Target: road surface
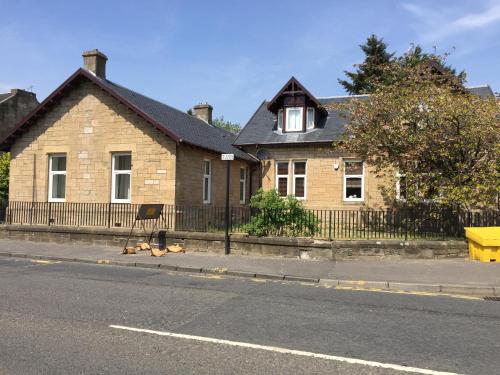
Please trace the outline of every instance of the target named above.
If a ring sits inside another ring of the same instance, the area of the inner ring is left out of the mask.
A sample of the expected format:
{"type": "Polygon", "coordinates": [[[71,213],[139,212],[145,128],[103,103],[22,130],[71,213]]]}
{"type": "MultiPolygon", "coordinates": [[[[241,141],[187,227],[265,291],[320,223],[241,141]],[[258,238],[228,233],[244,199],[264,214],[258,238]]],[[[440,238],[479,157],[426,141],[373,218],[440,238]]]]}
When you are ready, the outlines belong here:
{"type": "Polygon", "coordinates": [[[337,290],[306,284],[189,274],[101,265],[0,258],[0,374],[279,374],[401,374],[422,373],[499,374],[500,365],[500,303],[472,299],[371,292],[337,290]]]}

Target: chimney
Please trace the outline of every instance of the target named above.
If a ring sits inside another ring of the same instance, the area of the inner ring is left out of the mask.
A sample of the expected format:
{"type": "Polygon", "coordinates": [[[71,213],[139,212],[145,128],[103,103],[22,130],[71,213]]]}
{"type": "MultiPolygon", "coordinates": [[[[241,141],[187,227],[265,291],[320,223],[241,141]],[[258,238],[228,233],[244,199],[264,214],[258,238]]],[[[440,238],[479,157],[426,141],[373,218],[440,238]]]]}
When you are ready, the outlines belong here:
{"type": "Polygon", "coordinates": [[[84,67],[98,77],[104,79],[106,78],[106,72],[105,72],[107,57],[101,52],[97,49],[84,52],[82,55],[84,59],[84,67]]]}
{"type": "Polygon", "coordinates": [[[206,103],[201,103],[193,107],[194,113],[196,117],[208,123],[208,124],[212,124],[212,114],[213,108],[210,104],[206,103]]]}

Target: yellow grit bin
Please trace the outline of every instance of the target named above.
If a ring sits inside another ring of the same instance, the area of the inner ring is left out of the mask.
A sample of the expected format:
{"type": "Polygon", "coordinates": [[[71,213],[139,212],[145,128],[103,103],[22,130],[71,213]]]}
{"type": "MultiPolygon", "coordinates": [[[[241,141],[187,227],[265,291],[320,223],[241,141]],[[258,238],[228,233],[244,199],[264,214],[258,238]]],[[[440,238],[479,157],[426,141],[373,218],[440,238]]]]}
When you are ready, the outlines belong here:
{"type": "Polygon", "coordinates": [[[497,261],[500,262],[500,226],[494,227],[466,227],[465,230],[466,236],[468,240],[469,252],[470,258],[474,260],[478,260],[482,262],[493,262],[497,261]]]}

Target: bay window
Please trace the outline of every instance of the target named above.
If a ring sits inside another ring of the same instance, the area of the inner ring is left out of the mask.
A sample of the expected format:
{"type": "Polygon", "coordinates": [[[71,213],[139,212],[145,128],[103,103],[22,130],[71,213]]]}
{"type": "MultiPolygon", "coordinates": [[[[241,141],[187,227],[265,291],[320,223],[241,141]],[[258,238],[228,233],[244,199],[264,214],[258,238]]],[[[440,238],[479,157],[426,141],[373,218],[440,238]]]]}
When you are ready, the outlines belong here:
{"type": "Polygon", "coordinates": [[[280,131],[282,131],[283,127],[283,109],[281,109],[278,111],[277,120],[277,129],[280,131]]]}
{"type": "Polygon", "coordinates": [[[306,161],[295,161],[293,164],[293,192],[294,196],[298,199],[306,199],[306,161]]]}
{"type": "Polygon", "coordinates": [[[344,161],[344,201],[363,201],[364,197],[364,170],[362,161],[344,161]]]}
{"type": "Polygon", "coordinates": [[[301,131],[303,130],[303,108],[301,107],[288,107],[290,108],[286,108],[286,131],[288,132],[301,131]]]}
{"type": "Polygon", "coordinates": [[[120,153],[112,153],[112,190],[111,203],[131,203],[131,153],[120,153]]]}
{"type": "Polygon", "coordinates": [[[65,202],[66,171],[66,154],[54,154],[49,156],[49,176],[48,199],[49,202],[65,202]]]}
{"type": "Polygon", "coordinates": [[[287,162],[277,162],[276,165],[276,188],[278,192],[279,195],[285,197],[288,195],[288,176],[289,172],[288,171],[289,163],[287,162]]]}
{"type": "Polygon", "coordinates": [[[307,109],[307,117],[306,128],[309,129],[313,129],[314,127],[315,113],[315,109],[310,107],[308,108],[307,109]]]}

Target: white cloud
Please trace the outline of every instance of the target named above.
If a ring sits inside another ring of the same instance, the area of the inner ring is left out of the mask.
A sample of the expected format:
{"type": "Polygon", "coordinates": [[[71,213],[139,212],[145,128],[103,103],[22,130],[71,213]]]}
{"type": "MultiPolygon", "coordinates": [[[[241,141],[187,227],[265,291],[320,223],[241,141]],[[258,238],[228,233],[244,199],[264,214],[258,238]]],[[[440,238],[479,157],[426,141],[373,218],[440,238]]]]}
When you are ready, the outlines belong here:
{"type": "Polygon", "coordinates": [[[413,3],[403,3],[402,7],[413,15],[418,19],[417,30],[421,42],[435,42],[450,38],[455,35],[473,31],[477,32],[486,31],[491,27],[500,22],[500,3],[497,1],[487,3],[482,11],[460,15],[450,15],[449,9],[429,8],[420,6],[413,3]]]}

